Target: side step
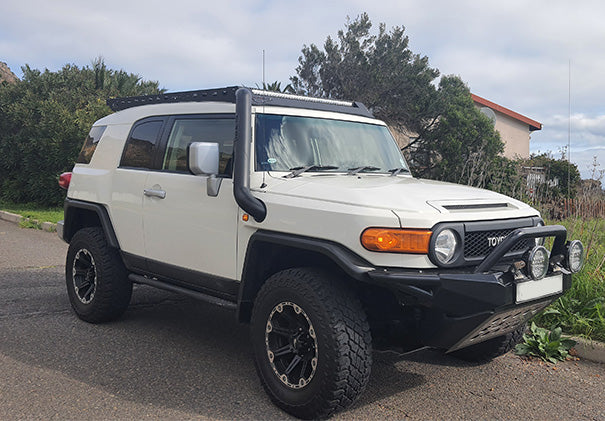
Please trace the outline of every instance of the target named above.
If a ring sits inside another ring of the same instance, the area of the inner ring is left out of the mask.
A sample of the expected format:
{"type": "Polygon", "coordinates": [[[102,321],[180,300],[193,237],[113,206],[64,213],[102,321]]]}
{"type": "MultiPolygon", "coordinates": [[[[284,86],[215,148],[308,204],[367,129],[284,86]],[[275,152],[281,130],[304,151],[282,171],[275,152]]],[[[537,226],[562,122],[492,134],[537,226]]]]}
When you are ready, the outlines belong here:
{"type": "Polygon", "coordinates": [[[171,284],[166,283],[139,275],[130,273],[129,278],[133,283],[145,284],[160,289],[182,294],[204,302],[228,309],[233,310],[237,310],[237,304],[233,302],[196,291],[188,289],[171,284]]]}

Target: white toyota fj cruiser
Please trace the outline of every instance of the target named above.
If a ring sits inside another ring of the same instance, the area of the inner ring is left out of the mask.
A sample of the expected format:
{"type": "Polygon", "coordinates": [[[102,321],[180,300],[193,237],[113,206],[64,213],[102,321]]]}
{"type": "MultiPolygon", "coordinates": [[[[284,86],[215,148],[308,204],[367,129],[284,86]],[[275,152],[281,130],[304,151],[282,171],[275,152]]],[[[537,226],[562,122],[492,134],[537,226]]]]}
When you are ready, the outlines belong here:
{"type": "Polygon", "coordinates": [[[93,324],[114,319],[127,310],[134,282],[181,293],[234,310],[240,322],[249,323],[256,367],[263,386],[276,405],[300,418],[326,417],[352,404],[368,383],[373,347],[412,351],[429,345],[468,360],[488,360],[508,351],[520,340],[526,321],[571,287],[571,274],[582,269],[584,248],[579,241],[566,242],[566,229],[561,226],[545,226],[536,210],[517,200],[485,190],[413,178],[387,126],[359,103],[309,98],[235,87],[107,100],[114,113],[94,123],[72,172],[62,175],[60,183],[68,187],[64,222],[59,224],[59,234],[69,245],[66,266],[66,284],[72,307],[80,318],[93,324]],[[543,246],[545,237],[555,237],[551,252],[543,246]]]}

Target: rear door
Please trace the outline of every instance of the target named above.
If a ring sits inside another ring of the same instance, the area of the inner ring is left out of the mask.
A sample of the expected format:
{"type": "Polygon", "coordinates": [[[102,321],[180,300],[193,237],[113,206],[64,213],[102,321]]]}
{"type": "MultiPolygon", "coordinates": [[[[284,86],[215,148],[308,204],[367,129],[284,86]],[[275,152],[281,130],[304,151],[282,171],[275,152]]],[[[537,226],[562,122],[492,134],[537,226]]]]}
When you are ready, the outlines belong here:
{"type": "Polygon", "coordinates": [[[163,128],[168,118],[162,117],[153,117],[143,119],[135,123],[129,133],[125,144],[120,163],[114,174],[111,184],[97,186],[97,190],[111,189],[111,199],[110,214],[121,249],[129,258],[129,264],[139,269],[144,269],[144,261],[143,256],[145,255],[143,225],[143,192],[149,172],[155,170],[155,161],[163,128]]]}

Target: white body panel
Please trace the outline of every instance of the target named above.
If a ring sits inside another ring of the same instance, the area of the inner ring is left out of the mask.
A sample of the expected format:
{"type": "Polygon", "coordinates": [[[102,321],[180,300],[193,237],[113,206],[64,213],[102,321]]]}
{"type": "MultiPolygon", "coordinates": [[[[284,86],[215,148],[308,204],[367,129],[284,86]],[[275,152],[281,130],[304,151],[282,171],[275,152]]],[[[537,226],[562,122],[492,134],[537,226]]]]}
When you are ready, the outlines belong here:
{"type": "Polygon", "coordinates": [[[218,197],[208,196],[206,192],[206,177],[182,174],[150,172],[146,182],[146,188],[159,189],[166,192],[166,197],[162,199],[155,197],[143,197],[143,223],[145,235],[145,256],[156,261],[218,276],[234,279],[235,273],[238,207],[233,197],[232,179],[223,179],[218,197]]]}

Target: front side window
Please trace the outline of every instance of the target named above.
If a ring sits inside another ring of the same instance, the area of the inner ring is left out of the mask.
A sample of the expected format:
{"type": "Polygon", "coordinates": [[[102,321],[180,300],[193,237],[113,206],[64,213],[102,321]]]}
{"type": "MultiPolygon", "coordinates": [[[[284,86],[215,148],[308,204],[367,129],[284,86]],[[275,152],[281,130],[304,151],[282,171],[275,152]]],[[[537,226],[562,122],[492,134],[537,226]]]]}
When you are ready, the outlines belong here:
{"type": "Polygon", "coordinates": [[[407,165],[401,153],[387,127],[380,125],[356,122],[295,116],[256,114],[255,135],[256,171],[288,171],[294,168],[311,166],[324,167],[327,171],[341,172],[360,167],[372,167],[373,172],[383,173],[400,168],[407,169],[407,165]]]}
{"type": "Polygon", "coordinates": [[[153,168],[153,159],[157,142],[159,138],[160,132],[163,124],[163,120],[146,120],[135,125],[125,145],[120,167],[141,168],[149,169],[153,168]]]}
{"type": "Polygon", "coordinates": [[[231,176],[232,167],[233,144],[235,136],[235,120],[232,118],[186,118],[175,120],[169,136],[166,151],[164,156],[162,169],[169,171],[182,172],[189,172],[188,163],[188,146],[194,142],[203,142],[218,143],[220,159],[219,162],[219,175],[231,176]]]}

